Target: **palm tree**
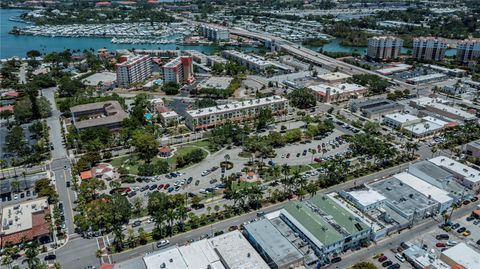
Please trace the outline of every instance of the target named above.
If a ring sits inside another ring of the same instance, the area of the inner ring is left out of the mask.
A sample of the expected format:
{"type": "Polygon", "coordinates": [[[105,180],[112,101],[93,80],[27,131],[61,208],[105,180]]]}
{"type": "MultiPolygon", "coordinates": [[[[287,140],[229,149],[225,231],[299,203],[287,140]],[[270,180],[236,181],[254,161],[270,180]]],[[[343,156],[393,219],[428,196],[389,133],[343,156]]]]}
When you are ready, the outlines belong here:
{"type": "Polygon", "coordinates": [[[25,260],[22,261],[22,263],[27,263],[29,269],[30,268],[37,268],[37,267],[40,263],[40,259],[37,257],[39,253],[37,244],[35,243],[31,243],[33,244],[27,245],[27,248],[25,252],[25,260]]]}
{"type": "Polygon", "coordinates": [[[283,164],[281,170],[282,174],[284,175],[284,179],[282,181],[283,186],[284,184],[285,191],[286,193],[287,187],[287,179],[290,173],[291,169],[291,167],[287,164],[283,164]]]}
{"type": "Polygon", "coordinates": [[[168,229],[171,236],[173,233],[173,223],[176,218],[176,216],[175,212],[172,208],[168,208],[170,209],[167,209],[166,216],[168,225],[168,229]]]}
{"type": "Polygon", "coordinates": [[[230,159],[230,155],[228,154],[227,153],[224,157],[225,162],[228,162],[230,159]]]}
{"type": "Polygon", "coordinates": [[[253,204],[255,207],[255,209],[259,208],[259,201],[261,198],[263,194],[261,190],[258,185],[251,185],[251,186],[247,191],[248,196],[250,204],[253,204]]]}
{"type": "Polygon", "coordinates": [[[176,213],[180,226],[181,231],[184,231],[184,223],[187,217],[187,210],[183,204],[181,205],[179,205],[176,209],[176,213]]]}

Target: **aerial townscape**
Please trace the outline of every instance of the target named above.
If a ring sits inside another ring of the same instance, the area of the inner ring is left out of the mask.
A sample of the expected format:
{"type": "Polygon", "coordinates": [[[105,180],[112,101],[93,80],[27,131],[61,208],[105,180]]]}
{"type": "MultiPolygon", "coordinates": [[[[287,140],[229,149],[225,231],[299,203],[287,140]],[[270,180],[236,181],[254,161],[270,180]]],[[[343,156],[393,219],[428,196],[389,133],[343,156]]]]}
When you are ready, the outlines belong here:
{"type": "Polygon", "coordinates": [[[0,269],[8,269],[358,269],[480,269],[480,0],[89,0],[1,0],[0,7],[0,269]]]}

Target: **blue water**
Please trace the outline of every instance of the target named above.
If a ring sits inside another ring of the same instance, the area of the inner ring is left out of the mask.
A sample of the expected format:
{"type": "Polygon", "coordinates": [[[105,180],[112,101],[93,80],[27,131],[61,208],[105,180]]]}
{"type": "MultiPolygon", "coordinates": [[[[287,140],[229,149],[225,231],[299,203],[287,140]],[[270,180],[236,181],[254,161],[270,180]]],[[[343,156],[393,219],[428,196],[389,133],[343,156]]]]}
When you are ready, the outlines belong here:
{"type": "Polygon", "coordinates": [[[170,50],[179,49],[185,49],[197,50],[204,53],[211,54],[215,50],[214,46],[197,45],[187,46],[172,44],[114,44],[110,42],[110,38],[84,37],[75,38],[61,37],[27,36],[19,36],[7,34],[14,26],[23,27],[27,25],[23,23],[9,21],[8,19],[13,16],[17,16],[25,12],[24,10],[0,9],[0,58],[7,58],[15,56],[22,57],[26,57],[26,52],[33,49],[38,50],[42,53],[46,53],[54,51],[62,51],[66,49],[74,50],[78,49],[82,50],[91,48],[96,49],[105,47],[110,50],[123,49],[166,49],[170,50]]]}
{"type": "MultiPolygon", "coordinates": [[[[187,50],[185,49],[197,50],[207,54],[211,54],[216,50],[216,46],[202,45],[196,45],[188,46],[172,44],[114,44],[110,42],[110,38],[90,37],[81,37],[77,38],[59,37],[29,36],[18,36],[7,34],[15,26],[25,28],[26,24],[18,22],[14,22],[7,20],[11,17],[17,16],[27,11],[24,10],[6,9],[0,9],[0,58],[9,58],[15,56],[22,57],[26,57],[26,52],[33,49],[38,50],[42,53],[46,53],[54,51],[62,51],[66,49],[77,50],[82,50],[91,48],[96,49],[105,47],[110,50],[123,49],[165,49],[172,50],[176,49],[187,50]]],[[[334,52],[358,52],[363,54],[367,51],[365,47],[348,47],[340,45],[340,39],[335,39],[323,46],[323,51],[334,52]]],[[[447,56],[455,55],[456,49],[449,49],[446,53],[447,56]]],[[[250,47],[243,47],[242,49],[248,51],[255,50],[250,47]]],[[[403,48],[401,52],[406,53],[409,49],[403,48]]],[[[316,51],[321,47],[311,47],[316,51]]]]}
{"type": "Polygon", "coordinates": [[[153,115],[150,113],[145,113],[144,116],[147,120],[151,119],[153,115]]]}

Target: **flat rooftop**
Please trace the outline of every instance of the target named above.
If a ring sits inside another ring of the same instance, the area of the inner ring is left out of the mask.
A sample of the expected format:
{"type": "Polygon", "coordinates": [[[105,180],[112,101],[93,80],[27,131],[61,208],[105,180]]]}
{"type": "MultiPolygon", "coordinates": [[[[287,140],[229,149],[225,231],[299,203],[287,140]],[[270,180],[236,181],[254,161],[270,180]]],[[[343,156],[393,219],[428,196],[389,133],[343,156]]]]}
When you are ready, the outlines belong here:
{"type": "Polygon", "coordinates": [[[405,213],[407,215],[412,215],[416,209],[423,210],[428,208],[437,203],[434,200],[430,199],[415,189],[402,182],[398,179],[394,177],[391,177],[384,180],[379,181],[368,185],[380,193],[387,198],[387,202],[395,207],[400,211],[405,213]]]}
{"type": "Polygon", "coordinates": [[[227,104],[222,105],[218,105],[214,107],[211,107],[193,110],[188,110],[186,113],[193,117],[197,117],[209,115],[219,113],[223,113],[231,111],[235,111],[241,109],[245,109],[277,103],[287,102],[288,100],[282,97],[275,95],[275,96],[245,101],[238,101],[227,104]]]}
{"type": "Polygon", "coordinates": [[[281,214],[285,217],[313,242],[316,245],[320,247],[326,245],[330,245],[344,239],[344,236],[338,232],[329,224],[323,219],[321,215],[314,211],[310,207],[303,203],[296,201],[288,203],[281,211],[281,214]]]}
{"type": "Polygon", "coordinates": [[[429,161],[438,166],[453,172],[454,173],[458,175],[460,175],[464,178],[472,182],[476,182],[480,181],[480,171],[468,166],[463,164],[448,157],[443,156],[439,156],[429,160],[429,161]]]}
{"type": "MultiPolygon", "coordinates": [[[[354,214],[338,203],[332,198],[327,195],[322,194],[320,195],[315,195],[309,200],[318,207],[317,208],[332,217],[334,222],[341,226],[342,230],[346,231],[348,234],[353,235],[363,232],[369,229],[368,225],[363,222],[358,216],[354,214]]],[[[327,218],[333,221],[328,216],[327,218]]]]}
{"type": "Polygon", "coordinates": [[[250,244],[240,231],[236,230],[236,231],[229,232],[207,240],[215,250],[216,253],[220,256],[220,260],[225,264],[225,268],[234,269],[249,269],[253,268],[260,269],[268,269],[270,268],[263,259],[250,244]]]}
{"type": "Polygon", "coordinates": [[[332,73],[328,73],[320,75],[318,75],[318,78],[324,81],[328,81],[327,82],[331,81],[344,80],[350,78],[351,76],[344,73],[338,72],[334,72],[332,73]]]}
{"type": "Polygon", "coordinates": [[[386,119],[390,119],[397,122],[401,123],[401,124],[413,121],[415,121],[421,119],[416,116],[410,114],[400,113],[395,113],[386,115],[385,116],[386,119]]]}
{"type": "Polygon", "coordinates": [[[407,64],[395,64],[395,65],[384,68],[375,71],[377,72],[384,75],[387,75],[408,70],[412,68],[412,66],[407,64]]]}
{"type": "Polygon", "coordinates": [[[168,111],[166,112],[160,113],[161,117],[166,118],[178,117],[178,114],[174,111],[168,111]]]}
{"type": "Polygon", "coordinates": [[[437,179],[439,181],[453,177],[453,174],[452,174],[436,165],[429,161],[425,160],[423,160],[410,165],[408,169],[414,168],[433,178],[437,179]]]}
{"type": "Polygon", "coordinates": [[[17,204],[10,205],[3,207],[1,219],[1,224],[0,233],[3,233],[5,235],[13,234],[22,231],[32,229],[33,225],[33,221],[32,214],[42,211],[49,207],[48,201],[46,197],[44,197],[31,200],[27,201],[17,204]]]}
{"type": "Polygon", "coordinates": [[[407,81],[416,82],[421,82],[434,79],[445,79],[448,77],[444,74],[436,73],[433,74],[423,75],[407,79],[407,81]]]}
{"type": "Polygon", "coordinates": [[[446,256],[452,260],[456,263],[462,266],[466,269],[476,269],[480,268],[480,253],[479,253],[464,243],[462,242],[453,247],[446,250],[441,254],[446,256]]]}
{"type": "Polygon", "coordinates": [[[409,131],[417,135],[422,135],[426,133],[439,130],[443,128],[443,126],[432,122],[419,122],[421,123],[417,123],[409,125],[404,127],[404,129],[409,131]]]}
{"type": "Polygon", "coordinates": [[[393,176],[409,186],[423,194],[424,196],[429,197],[434,200],[441,204],[447,203],[453,200],[448,194],[448,192],[436,187],[425,181],[407,172],[402,172],[404,173],[397,174],[393,176]]]}
{"type": "Polygon", "coordinates": [[[432,102],[431,104],[426,105],[439,110],[445,111],[445,112],[453,114],[463,118],[466,120],[472,120],[476,119],[476,116],[475,115],[463,110],[462,109],[447,105],[439,103],[432,102]]]}
{"type": "Polygon", "coordinates": [[[373,113],[377,113],[399,109],[403,109],[403,105],[391,100],[383,98],[379,98],[381,99],[372,99],[364,101],[360,101],[354,102],[354,106],[358,108],[360,110],[366,112],[373,113]]]}
{"type": "Polygon", "coordinates": [[[335,86],[323,84],[318,84],[310,86],[308,88],[322,95],[326,95],[327,91],[331,91],[330,92],[331,95],[340,94],[350,93],[354,93],[358,91],[366,90],[367,89],[363,86],[357,84],[343,83],[335,86]]]}
{"type": "Polygon", "coordinates": [[[267,66],[271,64],[267,61],[265,61],[259,58],[237,51],[233,50],[224,50],[223,53],[231,56],[239,58],[248,62],[255,63],[256,65],[263,66],[267,66]]]}
{"type": "Polygon", "coordinates": [[[255,242],[259,244],[268,257],[274,261],[276,265],[280,267],[291,264],[303,259],[303,256],[291,242],[284,237],[268,219],[263,219],[244,226],[245,231],[253,238],[255,242]]]}
{"type": "Polygon", "coordinates": [[[386,200],[386,197],[374,190],[370,189],[362,189],[364,190],[359,190],[351,191],[347,192],[350,196],[356,200],[361,205],[366,207],[372,204],[373,204],[386,200]]]}
{"type": "Polygon", "coordinates": [[[150,56],[148,55],[135,55],[133,56],[129,55],[127,61],[121,63],[117,63],[117,67],[126,66],[138,63],[139,62],[150,58],[150,56]]]}

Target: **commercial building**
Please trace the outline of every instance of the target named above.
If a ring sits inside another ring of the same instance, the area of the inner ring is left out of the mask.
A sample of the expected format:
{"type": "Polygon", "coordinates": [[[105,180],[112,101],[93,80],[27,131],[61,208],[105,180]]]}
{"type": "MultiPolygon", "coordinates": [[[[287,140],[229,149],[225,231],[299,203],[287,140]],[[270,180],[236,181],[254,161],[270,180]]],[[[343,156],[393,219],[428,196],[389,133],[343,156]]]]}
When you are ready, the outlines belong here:
{"type": "Polygon", "coordinates": [[[467,154],[474,157],[480,157],[480,138],[479,140],[473,141],[467,144],[465,148],[465,150],[466,154],[467,154]]]}
{"type": "Polygon", "coordinates": [[[335,86],[325,84],[321,84],[313,85],[308,87],[313,93],[316,97],[317,101],[325,103],[347,101],[353,98],[363,97],[368,91],[366,87],[360,85],[347,83],[343,83],[335,86]]]}
{"type": "Polygon", "coordinates": [[[406,82],[407,83],[415,85],[420,84],[428,83],[432,82],[436,82],[448,79],[447,75],[439,73],[432,73],[434,74],[423,75],[407,79],[406,82]]]}
{"type": "Polygon", "coordinates": [[[386,202],[386,197],[381,194],[375,190],[366,188],[361,188],[363,189],[348,191],[340,191],[340,195],[345,199],[349,201],[357,208],[363,212],[369,211],[373,209],[381,207],[386,202]]]}
{"type": "Polygon", "coordinates": [[[124,111],[122,107],[118,101],[105,101],[101,102],[79,105],[70,108],[73,123],[77,130],[86,129],[86,128],[103,127],[111,129],[117,129],[121,128],[122,121],[126,118],[128,118],[128,114],[124,111]]]}
{"type": "Polygon", "coordinates": [[[39,240],[43,242],[50,242],[52,238],[48,216],[51,214],[47,198],[43,197],[41,198],[35,199],[12,205],[4,206],[1,212],[0,241],[0,248],[10,243],[15,244],[21,243],[23,239],[32,240],[39,240]]]}
{"type": "Polygon", "coordinates": [[[403,45],[403,40],[392,36],[380,36],[378,37],[373,37],[368,40],[368,44],[367,57],[368,58],[376,60],[388,60],[398,58],[401,49],[403,45]]]}
{"type": "Polygon", "coordinates": [[[448,46],[447,40],[442,38],[428,37],[419,37],[413,39],[413,58],[420,60],[435,61],[440,61],[444,59],[445,53],[448,46]]]}
{"type": "Polygon", "coordinates": [[[193,82],[194,78],[193,62],[193,58],[189,56],[181,56],[172,60],[163,66],[164,83],[188,84],[193,82]]]}
{"type": "Polygon", "coordinates": [[[420,138],[430,136],[435,134],[441,131],[445,128],[457,124],[450,122],[444,121],[431,116],[426,116],[421,119],[421,122],[411,124],[402,128],[416,138],[420,138]]]}
{"type": "Polygon", "coordinates": [[[376,72],[381,74],[384,75],[391,75],[398,72],[401,72],[409,70],[413,67],[412,65],[404,64],[394,64],[394,65],[384,68],[376,70],[376,72]]]}
{"type": "Polygon", "coordinates": [[[424,66],[437,71],[438,71],[447,75],[458,77],[462,77],[466,75],[466,71],[462,69],[456,68],[452,69],[441,66],[428,64],[424,66]]]}
{"type": "Polygon", "coordinates": [[[476,269],[480,268],[480,254],[472,248],[462,242],[448,249],[441,253],[440,259],[446,263],[454,268],[476,269]]]}
{"type": "Polygon", "coordinates": [[[280,217],[294,230],[313,247],[316,254],[320,257],[325,257],[335,253],[339,253],[359,245],[366,240],[369,240],[371,235],[371,228],[359,218],[360,217],[327,195],[317,195],[309,199],[302,202],[297,201],[291,202],[281,210],[280,217]]]}
{"type": "Polygon", "coordinates": [[[205,239],[180,247],[176,246],[146,255],[142,258],[146,269],[169,268],[176,268],[195,269],[200,268],[223,269],[243,269],[256,268],[265,269],[270,268],[239,231],[234,231],[209,239],[205,239]]]}
{"type": "Polygon", "coordinates": [[[450,119],[459,120],[463,122],[476,121],[477,119],[476,115],[455,107],[441,103],[437,102],[431,102],[431,103],[424,105],[426,110],[442,116],[446,117],[450,119]]]}
{"type": "Polygon", "coordinates": [[[440,213],[445,211],[451,206],[453,202],[453,198],[449,196],[447,192],[407,172],[403,172],[395,175],[393,177],[399,180],[403,183],[407,185],[416,190],[426,197],[427,197],[435,201],[438,205],[435,211],[440,213]]]}
{"type": "Polygon", "coordinates": [[[466,39],[458,42],[457,47],[457,60],[458,60],[463,63],[467,63],[471,61],[476,61],[480,59],[480,39],[466,39]]]}
{"type": "Polygon", "coordinates": [[[249,241],[266,261],[271,268],[276,269],[287,269],[293,267],[299,266],[303,264],[303,256],[291,242],[281,234],[281,232],[267,219],[263,219],[244,226],[244,232],[249,241]]]}
{"type": "Polygon", "coordinates": [[[398,113],[395,113],[391,114],[385,115],[383,122],[386,125],[393,128],[402,128],[409,125],[417,123],[421,123],[422,119],[410,114],[398,113]]]}
{"type": "Polygon", "coordinates": [[[384,98],[380,98],[378,99],[371,99],[363,101],[355,101],[351,103],[350,108],[351,112],[360,112],[362,116],[372,119],[379,119],[384,115],[402,111],[404,108],[404,106],[394,101],[384,98]]]}
{"type": "Polygon", "coordinates": [[[453,174],[427,160],[423,160],[410,165],[409,164],[408,172],[413,175],[447,192],[456,202],[462,200],[471,196],[471,191],[467,190],[464,186],[460,185],[455,179],[453,174]]]}
{"type": "Polygon", "coordinates": [[[344,73],[338,72],[334,72],[332,73],[328,73],[316,76],[321,80],[321,81],[325,83],[334,85],[335,84],[341,83],[350,78],[351,78],[351,76],[344,73]]]}
{"type": "Polygon", "coordinates": [[[152,73],[152,65],[150,57],[147,55],[138,55],[134,56],[121,56],[119,63],[116,64],[117,84],[120,87],[127,87],[133,83],[141,82],[150,77],[152,73]]]}
{"type": "Polygon", "coordinates": [[[273,65],[270,62],[266,61],[254,56],[248,55],[244,53],[233,50],[226,50],[222,52],[224,57],[228,59],[230,59],[239,63],[247,67],[248,69],[256,71],[263,71],[268,67],[273,65]]]}
{"type": "Polygon", "coordinates": [[[414,268],[419,269],[431,268],[434,269],[451,269],[453,268],[434,256],[435,255],[429,255],[428,251],[424,250],[419,246],[409,243],[411,242],[406,242],[406,244],[409,244],[409,248],[403,251],[403,255],[408,262],[413,265],[414,268]]]}
{"type": "Polygon", "coordinates": [[[386,197],[385,205],[394,211],[394,212],[410,222],[415,222],[432,215],[437,211],[438,206],[437,202],[427,196],[425,196],[416,189],[413,188],[395,177],[390,177],[390,178],[369,184],[368,186],[386,197]]]}
{"type": "Polygon", "coordinates": [[[208,240],[211,246],[220,257],[220,261],[224,264],[225,268],[232,269],[248,269],[253,268],[264,269],[268,269],[269,267],[242,234],[238,231],[228,232],[208,240]]]}
{"type": "Polygon", "coordinates": [[[279,96],[273,96],[253,100],[243,101],[238,101],[213,107],[191,110],[186,111],[185,120],[187,126],[192,130],[203,129],[223,124],[228,121],[235,122],[240,122],[252,119],[263,109],[270,108],[273,114],[280,115],[286,113],[288,110],[288,100],[279,96]]]}
{"type": "Polygon", "coordinates": [[[201,25],[201,29],[202,36],[212,41],[228,41],[229,39],[229,33],[228,29],[222,27],[203,24],[205,25],[201,25]]]}
{"type": "Polygon", "coordinates": [[[475,191],[479,190],[480,186],[480,171],[473,168],[465,165],[447,157],[443,156],[439,156],[428,160],[438,166],[448,171],[453,174],[457,181],[464,186],[475,191]]]}

